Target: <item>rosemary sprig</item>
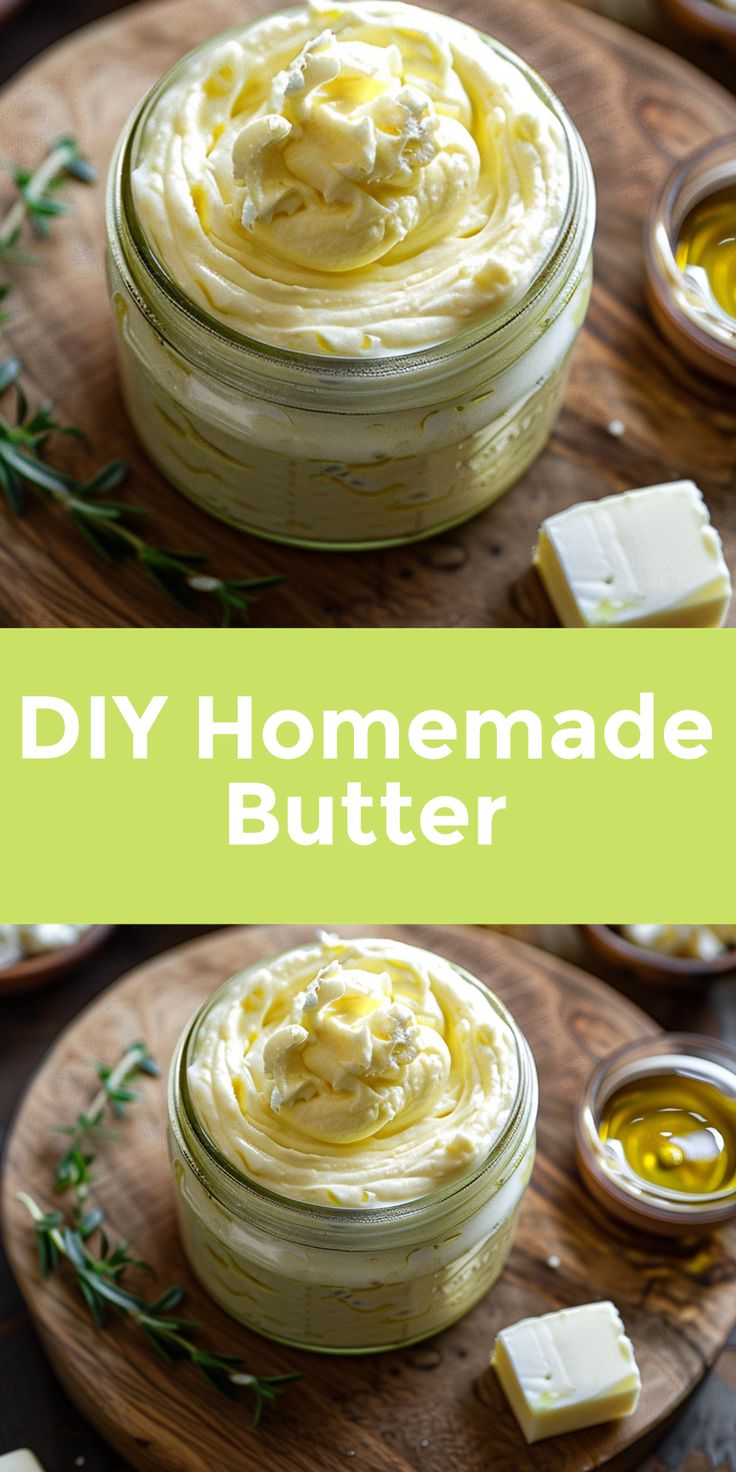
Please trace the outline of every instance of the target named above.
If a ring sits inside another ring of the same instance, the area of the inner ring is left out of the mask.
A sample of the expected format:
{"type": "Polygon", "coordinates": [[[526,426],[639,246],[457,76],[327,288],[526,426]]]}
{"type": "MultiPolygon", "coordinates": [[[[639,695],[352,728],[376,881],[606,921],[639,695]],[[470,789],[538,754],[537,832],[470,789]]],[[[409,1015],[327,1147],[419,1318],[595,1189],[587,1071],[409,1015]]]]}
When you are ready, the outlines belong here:
{"type": "Polygon", "coordinates": [[[81,436],[76,427],[59,424],[53,417],[53,406],[46,402],[32,413],[19,381],[23,366],[16,357],[0,363],[0,398],[13,388],[17,397],[14,423],[0,413],[0,488],[13,515],[22,515],[26,508],[26,492],[32,492],[60,507],[97,554],[110,563],[126,556],[134,558],[159,588],[178,604],[193,611],[202,599],[215,603],[222,627],[237,621],[247,623],[251,606],[262,591],[284,581],[281,576],[246,579],[222,579],[206,572],[206,555],[154,546],[135,527],[149,513],[143,508],[107,499],[127,476],[127,465],[120,459],[109,462],[88,481],[82,481],[51,466],[42,457],[51,433],[81,436]]]}
{"type": "Polygon", "coordinates": [[[150,1264],[131,1255],[125,1240],[112,1247],[103,1228],[104,1212],[100,1207],[84,1210],[92,1180],[91,1167],[96,1156],[85,1147],[91,1139],[112,1136],[102,1123],[108,1110],[118,1120],[141,1095],[131,1086],[139,1075],[159,1076],[160,1070],[143,1042],[131,1043],[114,1066],[95,1064],[95,1070],[100,1086],[90,1106],[79,1113],[73,1125],[57,1127],[70,1141],[55,1170],[54,1187],[57,1192],[75,1191],[71,1220],[60,1210],[43,1211],[27,1192],[18,1192],[17,1199],[29,1213],[34,1224],[41,1274],[45,1281],[64,1260],[73,1271],[78,1288],[97,1329],[105,1329],[112,1311],[134,1323],[165,1363],[190,1362],[216,1390],[234,1400],[242,1388],[254,1398],[253,1421],[258,1426],[264,1409],[287,1384],[302,1378],[299,1373],[261,1378],[247,1372],[243,1357],[209,1352],[194,1341],[200,1327],[193,1321],[172,1315],[185,1296],[181,1285],[172,1285],[151,1302],[128,1290],[122,1279],[130,1267],[152,1271],[150,1264]],[[97,1233],[99,1253],[91,1250],[90,1240],[97,1233]]]}
{"type": "Polygon", "coordinates": [[[27,1193],[20,1192],[17,1198],[33,1218],[42,1274],[46,1279],[63,1257],[73,1268],[78,1286],[96,1326],[101,1329],[106,1326],[111,1309],[130,1320],[143,1334],[149,1343],[168,1364],[189,1361],[216,1390],[232,1399],[236,1398],[239,1388],[245,1388],[254,1398],[253,1424],[258,1425],[266,1404],[274,1401],[284,1386],[300,1378],[299,1374],[259,1377],[245,1371],[243,1357],[213,1353],[199,1347],[190,1336],[198,1331],[197,1323],[173,1316],[169,1311],[179,1306],[185,1291],[178,1285],[170,1287],[153,1302],[148,1302],[124,1287],[120,1281],[126,1268],[136,1264],[128,1256],[125,1244],[120,1244],[115,1254],[101,1259],[94,1256],[79,1232],[65,1224],[61,1212],[44,1213],[27,1193]]]}
{"type": "MultiPolygon", "coordinates": [[[[89,184],[96,179],[96,172],[80,152],[74,139],[67,137],[55,142],[35,172],[7,160],[5,164],[16,190],[16,197],[7,214],[0,221],[0,254],[9,260],[26,264],[35,264],[37,259],[20,249],[23,227],[27,220],[37,238],[44,239],[48,237],[53,219],[68,212],[69,206],[58,198],[58,190],[69,177],[89,184]]],[[[10,287],[4,282],[0,287],[0,303],[6,298],[10,287]]],[[[0,322],[8,319],[0,307],[0,322]]]]}
{"type": "MultiPolygon", "coordinates": [[[[100,1082],[100,1087],[90,1107],[80,1113],[72,1125],[55,1126],[56,1131],[68,1137],[70,1143],[57,1163],[54,1184],[56,1192],[75,1190],[77,1213],[81,1210],[94,1179],[90,1171],[95,1156],[84,1148],[91,1138],[112,1138],[115,1134],[104,1128],[103,1121],[108,1108],[115,1119],[122,1119],[127,1106],[141,1096],[131,1086],[137,1075],[160,1076],[160,1069],[142,1042],[135,1042],[127,1049],[113,1068],[97,1063],[96,1072],[100,1082]]],[[[83,1232],[88,1234],[101,1224],[102,1216],[93,1212],[94,1222],[88,1217],[79,1219],[83,1232]]]]}
{"type": "Polygon", "coordinates": [[[25,218],[29,220],[36,235],[45,239],[50,232],[50,220],[69,211],[69,205],[54,196],[67,177],[90,184],[96,180],[96,171],[81,153],[74,139],[68,136],[55,141],[44,160],[34,172],[15,163],[6,163],[17,192],[17,197],[12,207],[0,224],[0,251],[6,252],[17,247],[25,218]]]}

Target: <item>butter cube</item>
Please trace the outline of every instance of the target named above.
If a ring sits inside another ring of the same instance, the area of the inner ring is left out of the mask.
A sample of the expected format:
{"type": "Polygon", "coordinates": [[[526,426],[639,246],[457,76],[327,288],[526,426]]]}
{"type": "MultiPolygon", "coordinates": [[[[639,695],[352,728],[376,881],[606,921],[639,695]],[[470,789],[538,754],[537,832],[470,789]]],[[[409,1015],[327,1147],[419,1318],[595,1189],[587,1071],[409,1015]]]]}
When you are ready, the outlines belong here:
{"type": "Polygon", "coordinates": [[[711,522],[702,494],[692,481],[681,481],[613,495],[596,502],[583,502],[547,519],[541,527],[533,559],[562,625],[573,627],[715,627],[724,623],[731,600],[732,588],[719,537],[711,522]]]}
{"type": "Polygon", "coordinates": [[[637,1406],[641,1382],[634,1351],[615,1305],[605,1300],[521,1321],[498,1334],[491,1361],[515,1416],[528,1443],[631,1415],[637,1406]]]}
{"type": "Polygon", "coordinates": [[[0,1472],[43,1472],[41,1465],[33,1453],[27,1449],[20,1449],[0,1456],[0,1472]]]}

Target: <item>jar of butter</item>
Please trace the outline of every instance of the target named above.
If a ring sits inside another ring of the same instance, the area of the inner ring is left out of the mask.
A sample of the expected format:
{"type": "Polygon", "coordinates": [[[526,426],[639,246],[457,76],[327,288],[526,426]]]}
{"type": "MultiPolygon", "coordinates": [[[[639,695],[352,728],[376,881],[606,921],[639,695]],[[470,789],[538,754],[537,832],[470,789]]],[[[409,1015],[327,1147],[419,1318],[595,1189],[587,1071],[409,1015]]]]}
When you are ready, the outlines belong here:
{"type": "Polygon", "coordinates": [[[537,1104],[537,1078],[528,1044],[505,1008],[478,980],[436,955],[392,940],[320,936],[317,941],[252,966],[226,983],[198,1012],[186,1030],[172,1065],[169,1089],[170,1144],[181,1236],[192,1269],[211,1296],[237,1319],[269,1337],[302,1347],[335,1352],[375,1351],[413,1342],[442,1329],[467,1312],[496,1281],[508,1256],[521,1200],[532,1170],[537,1104]]]}
{"type": "Polygon", "coordinates": [[[400,3],[364,0],[348,7],[315,0],[215,37],[178,64],[145,99],[124,130],[111,171],[108,204],[109,280],[116,318],[123,392],[138,437],[168,480],[202,507],[245,530],[282,541],[317,547],[357,548],[404,543],[439,531],[476,514],[510,487],[540,453],[558,412],[571,350],[585,315],[590,290],[595,188],[579,133],[550,89],[525,63],[491,39],[456,20],[400,3]]]}

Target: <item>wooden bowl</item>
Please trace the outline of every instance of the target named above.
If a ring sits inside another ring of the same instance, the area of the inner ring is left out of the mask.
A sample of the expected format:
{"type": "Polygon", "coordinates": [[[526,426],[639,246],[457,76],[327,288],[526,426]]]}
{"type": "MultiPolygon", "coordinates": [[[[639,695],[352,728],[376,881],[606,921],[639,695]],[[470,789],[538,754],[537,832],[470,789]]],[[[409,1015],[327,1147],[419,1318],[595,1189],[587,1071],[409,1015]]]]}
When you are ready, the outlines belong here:
{"type": "Polygon", "coordinates": [[[28,0],[0,0],[0,25],[10,20],[12,16],[26,4],[28,0]]]}
{"type": "Polygon", "coordinates": [[[596,953],[610,963],[635,974],[647,982],[656,985],[680,988],[692,987],[729,974],[736,975],[736,948],[731,948],[712,960],[668,956],[644,949],[623,937],[614,927],[607,925],[584,925],[579,928],[596,953]]]}
{"type": "Polygon", "coordinates": [[[659,0],[660,7],[669,18],[684,29],[706,40],[718,42],[736,51],[736,13],[719,5],[713,0],[659,0]]]}
{"type": "Polygon", "coordinates": [[[93,925],[72,945],[26,958],[10,966],[0,968],[0,1001],[4,997],[41,987],[59,979],[81,965],[106,943],[115,928],[111,925],[93,925]]]}

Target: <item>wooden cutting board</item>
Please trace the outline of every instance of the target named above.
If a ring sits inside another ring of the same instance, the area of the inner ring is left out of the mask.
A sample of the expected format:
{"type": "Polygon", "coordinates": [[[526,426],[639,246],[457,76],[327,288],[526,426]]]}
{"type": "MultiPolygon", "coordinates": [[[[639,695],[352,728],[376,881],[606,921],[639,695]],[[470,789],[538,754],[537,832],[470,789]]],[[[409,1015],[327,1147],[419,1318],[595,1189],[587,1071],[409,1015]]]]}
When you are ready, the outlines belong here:
{"type": "MultiPolygon", "coordinates": [[[[700,481],[736,568],[736,499],[733,494],[736,409],[727,389],[699,380],[658,336],[647,315],[642,284],[642,221],[653,192],[676,157],[715,135],[736,129],[736,100],[676,56],[615,24],[554,0],[443,0],[445,8],[492,31],[538,67],[567,104],[589,147],[598,181],[600,213],[593,304],[575,359],[566,405],[547,452],[520,484],[484,515],[437,540],[410,548],[370,554],[325,554],[274,547],[220,525],[170,490],[136,445],[125,417],[117,387],[103,269],[103,188],[74,190],[75,219],[62,222],[44,252],[44,269],[14,268],[13,320],[0,340],[23,359],[33,393],[56,398],[63,416],[88,430],[97,461],[122,454],[133,468],[126,495],[152,508],[152,531],[160,543],[207,552],[220,574],[245,576],[281,572],[289,583],[268,595],[257,617],[263,622],[290,625],[516,625],[550,621],[550,610],[528,566],[537,527],[543,516],[578,500],[688,474],[700,481]],[[621,440],[606,432],[615,417],[627,427],[621,440]]],[[[0,97],[2,152],[29,163],[41,158],[51,138],[72,131],[104,174],[115,138],[129,110],[166,67],[207,34],[271,7],[270,0],[159,0],[135,6],[78,33],[31,65],[0,97]]],[[[166,625],[189,621],[132,567],[109,573],[50,508],[37,506],[21,525],[0,511],[0,622],[27,625],[166,625]]]]}
{"type": "Polygon", "coordinates": [[[107,1211],[111,1235],[121,1234],[162,1272],[161,1284],[179,1280],[187,1286],[186,1312],[203,1324],[206,1343],[244,1356],[259,1373],[304,1372],[256,1434],[245,1409],[217,1397],[190,1370],[168,1371],[126,1325],[118,1322],[102,1334],[94,1331],[68,1280],[57,1273],[45,1287],[39,1280],[32,1230],[14,1194],[23,1187],[44,1203],[59,1143],[49,1125],[74,1117],[90,1098],[90,1058],[113,1061],[133,1037],[143,1037],[162,1064],[167,1065],[182,1026],[209,991],[241,965],[297,942],[309,933],[303,926],[222,931],[150,961],[103,994],[62,1035],[28,1088],[8,1140],[3,1193],[4,1222],[9,1258],[51,1361],[73,1401],[135,1469],[151,1472],[344,1472],[346,1465],[362,1472],[571,1472],[634,1465],[718,1353],[736,1318],[736,1227],[701,1249],[666,1246],[611,1226],[578,1181],[573,1158],[572,1105],[595,1060],[611,1048],[656,1030],[651,1020],[605,985],[559,960],[478,928],[391,928],[389,933],[434,948],[486,980],[512,1009],[534,1049],[540,1076],[539,1153],[509,1265],[488,1298],[449,1332],[404,1351],[367,1357],[323,1358],[282,1348],[237,1326],[195,1285],[177,1241],[165,1140],[164,1083],[144,1083],[146,1102],[131,1109],[117,1141],[100,1145],[97,1194],[107,1211]],[[518,1318],[609,1295],[618,1303],[635,1344],[644,1380],[640,1406],[631,1420],[526,1448],[487,1362],[496,1330],[518,1318]]]}

